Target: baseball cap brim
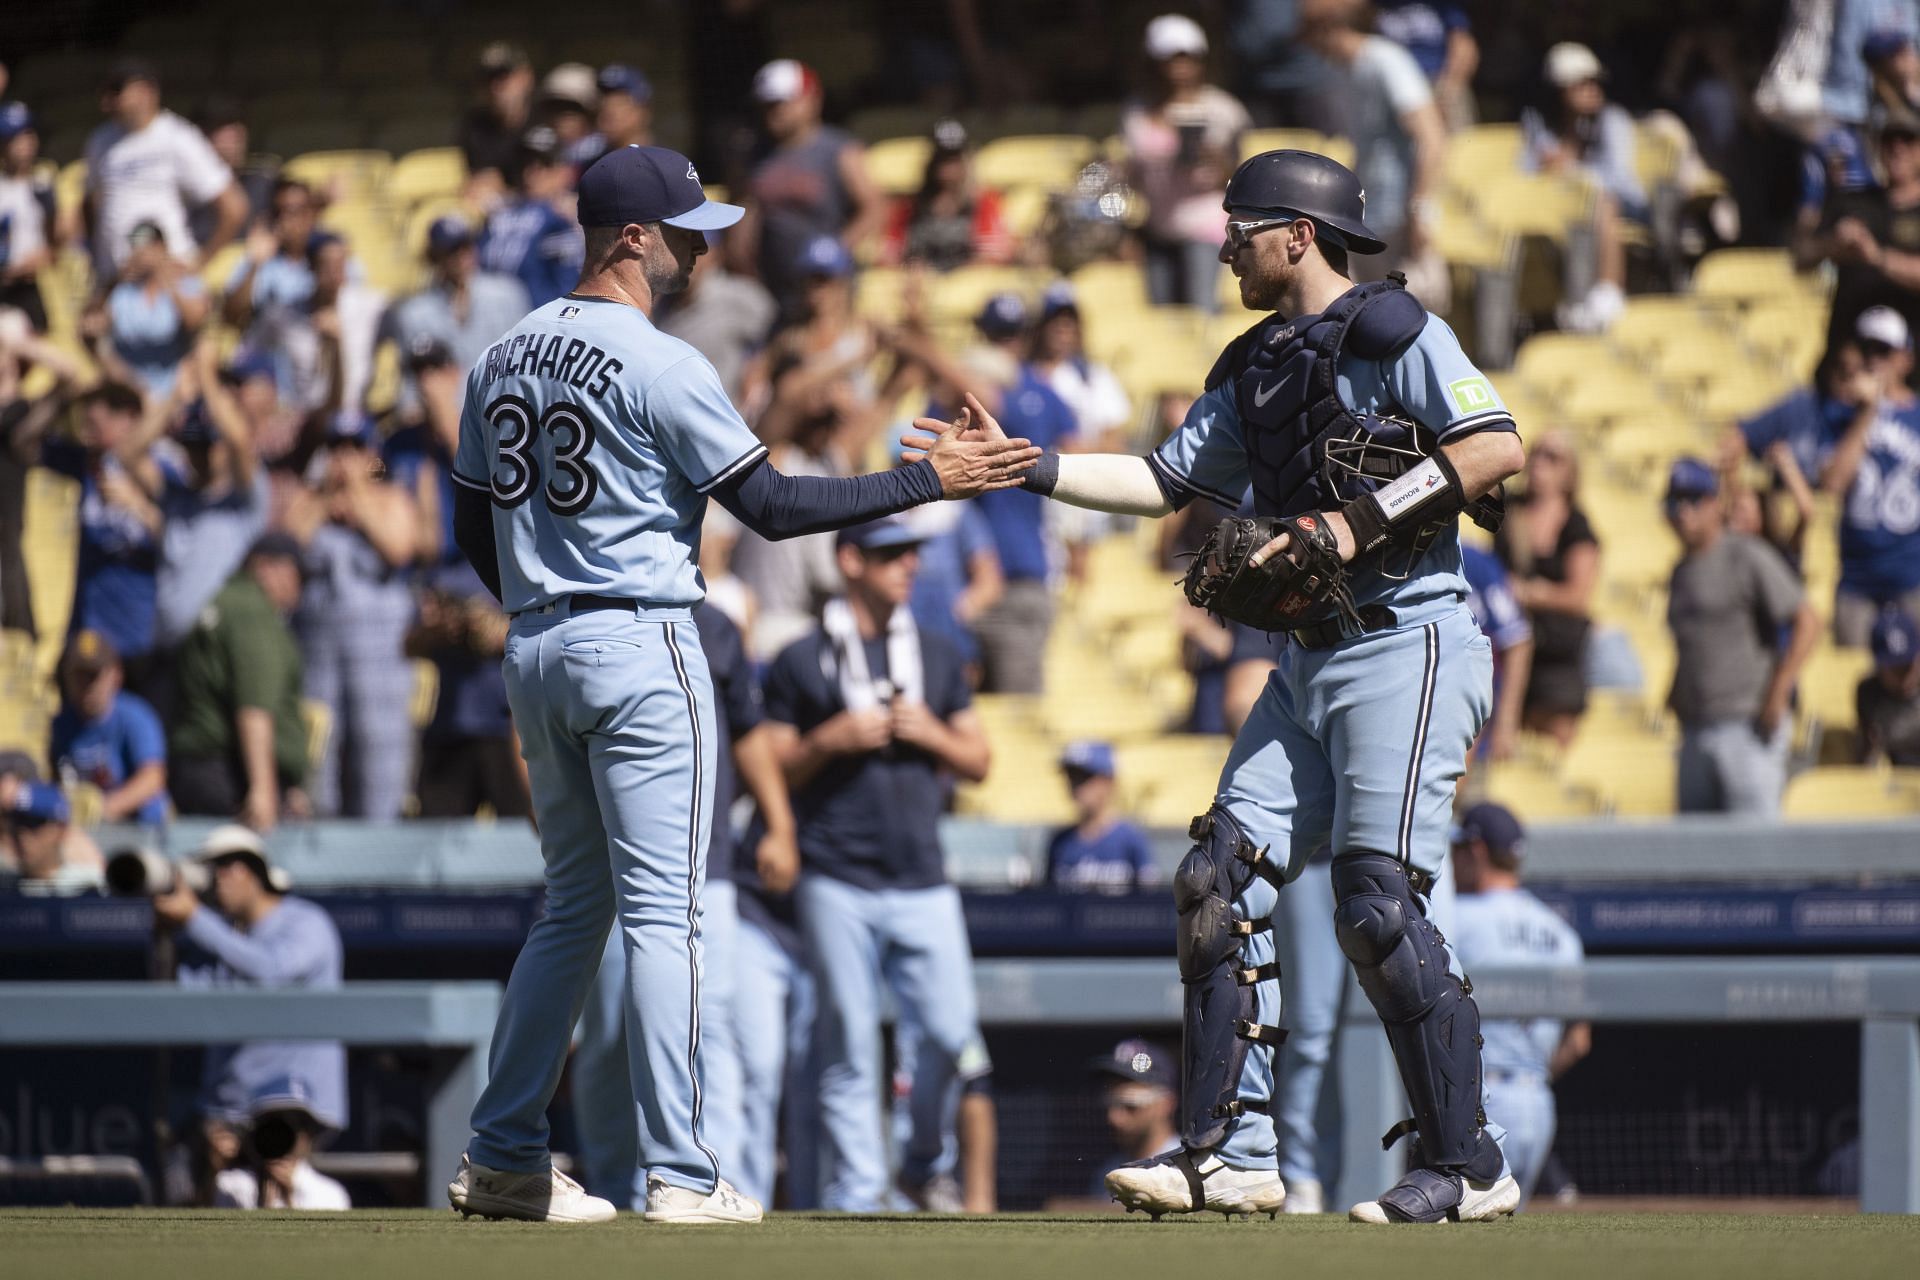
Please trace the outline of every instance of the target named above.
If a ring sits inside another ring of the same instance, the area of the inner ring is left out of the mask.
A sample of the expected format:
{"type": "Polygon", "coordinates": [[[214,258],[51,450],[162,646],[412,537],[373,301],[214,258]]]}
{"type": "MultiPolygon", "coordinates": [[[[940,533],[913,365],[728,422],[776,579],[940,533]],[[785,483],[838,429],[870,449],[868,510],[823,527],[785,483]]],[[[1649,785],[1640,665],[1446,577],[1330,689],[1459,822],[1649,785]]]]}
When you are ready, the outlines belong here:
{"type": "Polygon", "coordinates": [[[663,223],[684,229],[703,231],[717,231],[733,226],[743,218],[745,211],[743,207],[731,204],[708,200],[685,213],[661,219],[663,223]]]}

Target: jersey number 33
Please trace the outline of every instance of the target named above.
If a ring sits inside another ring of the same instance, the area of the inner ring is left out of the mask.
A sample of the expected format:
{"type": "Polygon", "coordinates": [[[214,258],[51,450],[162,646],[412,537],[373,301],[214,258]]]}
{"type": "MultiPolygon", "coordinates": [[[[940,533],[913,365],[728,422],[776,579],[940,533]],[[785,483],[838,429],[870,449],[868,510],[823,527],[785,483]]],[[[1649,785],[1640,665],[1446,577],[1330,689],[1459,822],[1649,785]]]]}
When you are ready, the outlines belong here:
{"type": "Polygon", "coordinates": [[[601,484],[588,459],[596,440],[594,425],[576,404],[558,401],[542,411],[520,396],[501,395],[486,407],[485,416],[494,433],[496,455],[491,477],[491,491],[494,503],[513,508],[528,500],[539,489],[549,509],[559,516],[577,515],[591,503],[601,484]],[[541,453],[550,453],[552,474],[542,483],[541,453]],[[550,442],[549,450],[539,448],[543,436],[550,442]]]}

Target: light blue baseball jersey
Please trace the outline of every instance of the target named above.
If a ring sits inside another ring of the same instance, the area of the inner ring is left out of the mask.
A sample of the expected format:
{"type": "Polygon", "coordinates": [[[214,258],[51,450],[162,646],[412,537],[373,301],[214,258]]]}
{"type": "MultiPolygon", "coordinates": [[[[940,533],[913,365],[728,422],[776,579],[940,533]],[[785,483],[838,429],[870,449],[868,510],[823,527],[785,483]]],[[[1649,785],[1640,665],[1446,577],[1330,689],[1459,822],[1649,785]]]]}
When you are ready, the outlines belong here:
{"type": "MultiPolygon", "coordinates": [[[[1368,360],[1346,351],[1338,360],[1336,384],[1342,402],[1355,412],[1400,416],[1420,422],[1444,442],[1512,417],[1487,378],[1468,360],[1451,328],[1437,316],[1429,315],[1421,332],[1404,350],[1387,360],[1368,360]]],[[[1251,483],[1247,445],[1235,398],[1235,386],[1230,380],[1196,399],[1181,426],[1154,453],[1151,462],[1178,484],[1229,509],[1238,508],[1251,483]]],[[[1435,540],[1405,581],[1362,570],[1354,576],[1355,600],[1406,608],[1445,598],[1464,599],[1469,589],[1462,570],[1458,534],[1450,529],[1435,540]]]]}
{"type": "Polygon", "coordinates": [[[599,594],[659,605],[692,605],[705,595],[696,564],[706,494],[763,458],[766,451],[731,403],[712,364],[692,346],[659,330],[638,308],[614,301],[568,295],[536,308],[488,349],[469,374],[453,479],[491,495],[504,607],[511,613],[539,607],[571,594],[599,594]]]}
{"type": "MultiPolygon", "coordinates": [[[[1581,940],[1573,927],[1524,888],[1458,895],[1449,937],[1469,974],[1477,967],[1540,965],[1577,966],[1585,958],[1581,940]]],[[[1487,1069],[1544,1075],[1562,1034],[1562,1022],[1552,1019],[1496,1020],[1483,1023],[1483,1060],[1487,1069]]]]}

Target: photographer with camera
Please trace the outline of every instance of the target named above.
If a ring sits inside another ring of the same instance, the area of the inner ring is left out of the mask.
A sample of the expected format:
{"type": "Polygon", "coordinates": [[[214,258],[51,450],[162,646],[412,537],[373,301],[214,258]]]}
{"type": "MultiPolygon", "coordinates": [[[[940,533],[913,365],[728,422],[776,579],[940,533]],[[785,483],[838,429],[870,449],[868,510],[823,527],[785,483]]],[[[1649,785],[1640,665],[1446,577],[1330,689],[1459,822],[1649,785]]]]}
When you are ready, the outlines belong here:
{"type": "MultiPolygon", "coordinates": [[[[146,858],[143,877],[132,877],[123,868],[127,854],[115,859],[108,878],[118,891],[151,891],[156,930],[178,936],[205,956],[183,955],[178,979],[182,986],[332,988],[342,983],[343,946],[333,919],[315,903],[286,894],[286,874],[272,867],[260,835],[242,825],[225,825],[212,830],[205,844],[177,868],[146,858]]],[[[340,1130],[347,1120],[345,1050],[337,1041],[257,1041],[239,1045],[209,1046],[204,1059],[200,1106],[209,1173],[216,1176],[239,1158],[238,1128],[253,1115],[257,1095],[269,1084],[296,1078],[307,1090],[305,1105],[319,1126],[340,1130]]]]}
{"type": "Polygon", "coordinates": [[[285,1077],[265,1084],[254,1095],[250,1109],[250,1121],[241,1150],[245,1163],[219,1171],[214,1180],[213,1203],[215,1208],[320,1210],[340,1211],[353,1207],[345,1186],[315,1169],[310,1161],[316,1138],[327,1126],[315,1113],[311,1090],[300,1077],[285,1077]]]}

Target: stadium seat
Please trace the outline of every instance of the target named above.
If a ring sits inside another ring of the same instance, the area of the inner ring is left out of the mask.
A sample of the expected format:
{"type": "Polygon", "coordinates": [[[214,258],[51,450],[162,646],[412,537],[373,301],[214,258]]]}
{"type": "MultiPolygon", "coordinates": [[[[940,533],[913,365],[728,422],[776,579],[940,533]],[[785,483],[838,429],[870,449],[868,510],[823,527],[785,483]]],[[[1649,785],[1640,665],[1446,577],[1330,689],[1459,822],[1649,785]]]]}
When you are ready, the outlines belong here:
{"type": "Polygon", "coordinates": [[[1628,378],[1634,375],[1602,338],[1558,332],[1532,336],[1519,347],[1512,372],[1548,400],[1555,399],[1570,386],[1601,378],[1628,378]]]}
{"type": "Polygon", "coordinates": [[[1279,129],[1251,129],[1243,135],[1239,157],[1242,161],[1265,151],[1288,149],[1318,152],[1350,167],[1354,164],[1354,147],[1346,138],[1329,136],[1310,129],[1279,129]]]}
{"type": "Polygon", "coordinates": [[[1856,719],[1855,696],[1859,683],[1874,670],[1871,653],[1863,649],[1846,649],[1824,642],[1809,657],[1802,669],[1797,691],[1802,714],[1822,725],[1852,727],[1856,719]]]}
{"type": "Polygon", "coordinates": [[[882,191],[892,195],[907,195],[917,191],[923,180],[925,168],[932,149],[931,140],[924,135],[881,139],[872,143],[867,147],[866,164],[868,175],[882,191]]]}
{"type": "Polygon", "coordinates": [[[1786,370],[1765,364],[1747,364],[1744,369],[1731,371],[1707,382],[1693,402],[1694,411],[1703,420],[1710,423],[1724,423],[1757,412],[1793,389],[1798,379],[1788,376],[1786,370]]]}
{"type": "Polygon", "coordinates": [[[1540,237],[1555,243],[1565,242],[1569,228],[1592,217],[1593,195],[1586,183],[1562,177],[1511,172],[1483,178],[1475,188],[1464,189],[1471,206],[1492,231],[1507,235],[1540,237]]]}
{"type": "MultiPolygon", "coordinates": [[[[307,152],[291,157],[282,168],[283,175],[318,187],[334,189],[343,200],[384,200],[387,184],[394,166],[392,157],[384,151],[364,149],[307,152]]],[[[340,205],[337,201],[327,212],[337,213],[340,205]]]]}
{"type": "Polygon", "coordinates": [[[1044,224],[1048,210],[1051,193],[1038,187],[1019,187],[1006,192],[1003,201],[1003,218],[1008,231],[1019,241],[1024,241],[1035,235],[1044,224]]]}
{"type": "Polygon", "coordinates": [[[1095,156],[1091,140],[1078,135],[1054,134],[1006,137],[984,144],[975,155],[975,175],[983,185],[1000,188],[1031,186],[1052,191],[1071,187],[1081,168],[1095,156]]]}
{"type": "Polygon", "coordinates": [[[331,710],[327,704],[316,699],[302,698],[300,702],[300,713],[306,737],[307,754],[310,766],[324,758],[330,742],[333,729],[333,718],[331,710]]]}
{"type": "Polygon", "coordinates": [[[456,196],[466,181],[465,159],[458,147],[438,146],[411,152],[396,159],[388,177],[388,196],[397,209],[404,209],[422,200],[456,196]]]}
{"type": "Polygon", "coordinates": [[[1457,132],[1448,139],[1444,176],[1446,185],[1470,194],[1493,176],[1519,172],[1522,143],[1520,128],[1514,124],[1480,124],[1457,132]]]}
{"type": "Polygon", "coordinates": [[[974,265],[928,278],[926,301],[929,318],[935,322],[946,321],[970,324],[989,298],[1001,292],[1014,292],[1030,304],[1038,291],[1039,279],[1032,273],[1017,267],[974,265]]]}
{"type": "Polygon", "coordinates": [[[917,138],[926,139],[943,113],[934,108],[918,104],[900,104],[866,108],[852,114],[847,121],[848,132],[872,145],[887,140],[917,138]]]}
{"type": "Polygon", "coordinates": [[[1827,290],[1816,275],[1795,272],[1789,253],[1783,249],[1724,249],[1709,254],[1700,261],[1694,272],[1692,292],[1703,297],[1743,302],[1799,297],[1822,298],[1827,290]]]}
{"type": "Polygon", "coordinates": [[[439,668],[433,661],[426,659],[413,659],[410,663],[413,683],[409,703],[410,722],[417,731],[423,729],[433,720],[440,691],[439,668]]]}
{"type": "Polygon", "coordinates": [[[1495,763],[1476,763],[1467,777],[1467,790],[1506,806],[1528,823],[1592,816],[1597,808],[1592,797],[1569,790],[1549,768],[1536,762],[1516,759],[1495,763]]]}
{"type": "Polygon", "coordinates": [[[1888,769],[1857,766],[1821,766],[1804,771],[1790,780],[1782,803],[1782,815],[1790,820],[1883,818],[1920,814],[1920,769],[1888,769]]]}

